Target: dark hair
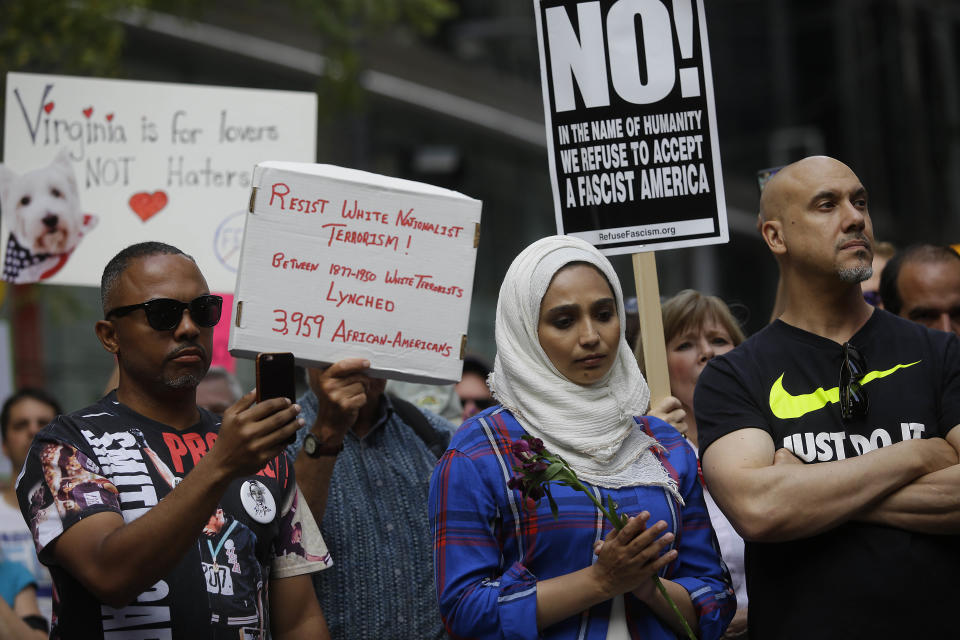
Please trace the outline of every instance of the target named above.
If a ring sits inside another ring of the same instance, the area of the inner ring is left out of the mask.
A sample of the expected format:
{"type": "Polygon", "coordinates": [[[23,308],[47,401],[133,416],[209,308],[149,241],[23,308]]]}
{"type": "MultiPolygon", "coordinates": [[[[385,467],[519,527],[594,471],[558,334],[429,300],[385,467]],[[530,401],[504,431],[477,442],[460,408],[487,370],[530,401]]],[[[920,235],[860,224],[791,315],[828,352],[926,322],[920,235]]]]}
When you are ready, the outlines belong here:
{"type": "Polygon", "coordinates": [[[173,246],[161,242],[149,241],[128,246],[115,255],[106,265],[101,280],[101,302],[104,314],[108,311],[107,304],[115,289],[120,277],[129,266],[131,261],[135,259],[157,255],[183,255],[193,261],[193,257],[173,246]]]}
{"type": "Polygon", "coordinates": [[[878,289],[884,308],[894,314],[899,315],[903,305],[898,286],[899,274],[904,264],[909,262],[924,263],[933,263],[948,262],[952,260],[960,260],[960,255],[950,247],[941,245],[923,244],[917,244],[909,247],[893,256],[886,264],[881,274],[879,289],[878,289]]]}
{"type": "Polygon", "coordinates": [[[61,407],[55,398],[43,389],[27,387],[19,390],[6,399],[0,411],[0,434],[5,442],[10,418],[10,414],[13,406],[22,400],[27,399],[34,399],[51,407],[57,415],[62,413],[61,407]]]}
{"type": "Polygon", "coordinates": [[[490,373],[492,368],[486,360],[480,356],[475,354],[468,354],[464,357],[463,364],[463,374],[473,373],[481,377],[485,380],[490,373]]]}

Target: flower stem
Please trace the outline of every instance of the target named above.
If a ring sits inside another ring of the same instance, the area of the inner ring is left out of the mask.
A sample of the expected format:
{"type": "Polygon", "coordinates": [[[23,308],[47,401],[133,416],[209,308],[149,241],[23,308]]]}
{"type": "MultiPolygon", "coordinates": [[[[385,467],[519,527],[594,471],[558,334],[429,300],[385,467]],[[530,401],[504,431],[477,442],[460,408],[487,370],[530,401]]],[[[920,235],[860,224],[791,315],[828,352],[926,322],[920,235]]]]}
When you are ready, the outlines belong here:
{"type": "Polygon", "coordinates": [[[698,640],[684,617],[668,594],[664,586],[658,576],[654,575],[653,580],[658,590],[670,605],[674,612],[681,622],[687,636],[691,640],[698,640]]]}

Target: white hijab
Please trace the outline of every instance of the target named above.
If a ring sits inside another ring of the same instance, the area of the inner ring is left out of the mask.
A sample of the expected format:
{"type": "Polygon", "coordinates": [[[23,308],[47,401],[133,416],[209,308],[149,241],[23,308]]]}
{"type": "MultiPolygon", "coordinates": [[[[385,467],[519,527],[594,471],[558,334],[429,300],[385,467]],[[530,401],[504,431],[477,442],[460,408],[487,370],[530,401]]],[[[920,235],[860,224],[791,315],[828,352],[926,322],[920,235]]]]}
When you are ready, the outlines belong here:
{"type": "Polygon", "coordinates": [[[569,236],[551,236],[537,241],[520,253],[510,266],[502,284],[498,301],[495,327],[497,354],[489,382],[494,397],[507,408],[528,432],[543,441],[547,449],[562,456],[582,480],[607,488],[640,485],[665,487],[682,503],[676,484],[653,453],[658,442],[636,426],[633,416],[643,415],[649,404],[649,390],[624,336],[625,317],[622,290],[612,265],[597,249],[585,241],[569,236]],[[620,322],[620,339],[618,351],[610,369],[600,381],[588,386],[576,384],[562,375],[541,347],[538,335],[538,325],[541,302],[556,272],[571,262],[584,262],[594,266],[603,274],[613,290],[620,322]]]}

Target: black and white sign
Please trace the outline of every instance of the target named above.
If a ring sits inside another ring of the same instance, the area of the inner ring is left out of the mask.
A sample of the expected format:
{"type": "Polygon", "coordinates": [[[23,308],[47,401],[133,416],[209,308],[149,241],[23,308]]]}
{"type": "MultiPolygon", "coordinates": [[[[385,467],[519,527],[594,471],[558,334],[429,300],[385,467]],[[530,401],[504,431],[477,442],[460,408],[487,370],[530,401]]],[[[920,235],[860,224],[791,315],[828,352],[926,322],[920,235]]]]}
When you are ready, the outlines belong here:
{"type": "Polygon", "coordinates": [[[558,233],[582,237],[609,255],[727,242],[728,235],[710,62],[702,0],[535,0],[547,133],[558,233]]]}

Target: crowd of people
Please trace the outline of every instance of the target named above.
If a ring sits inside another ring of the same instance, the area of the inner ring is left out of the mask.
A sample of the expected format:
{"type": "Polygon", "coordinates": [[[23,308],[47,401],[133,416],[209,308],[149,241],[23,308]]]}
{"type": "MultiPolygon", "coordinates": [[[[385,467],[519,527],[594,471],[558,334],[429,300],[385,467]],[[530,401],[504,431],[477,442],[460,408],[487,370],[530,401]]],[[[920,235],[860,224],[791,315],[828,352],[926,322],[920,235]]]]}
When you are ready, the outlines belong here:
{"type": "Polygon", "coordinates": [[[785,167],[765,183],[757,228],[781,268],[775,319],[749,339],[722,299],[686,289],[662,303],[671,397],[650,399],[640,348],[628,341],[629,307],[613,267],[592,245],[567,235],[540,239],[515,257],[501,285],[495,319],[496,358],[467,357],[462,381],[453,388],[395,385],[367,374],[371,362],[359,356],[307,371],[308,390],[294,403],[282,398],[258,402],[225,369],[209,369],[212,337],[223,307],[190,256],[157,241],[130,246],[108,261],[103,274],[97,338],[118,363],[116,386],[91,406],[65,413],[45,391],[24,388],[7,399],[0,415],[3,451],[16,471],[0,502],[0,638],[332,638],[347,640],[454,638],[879,638],[950,636],[954,625],[949,607],[960,562],[960,344],[960,255],[947,246],[877,247],[864,186],[849,167],[829,157],[810,157],[785,167]]]}

